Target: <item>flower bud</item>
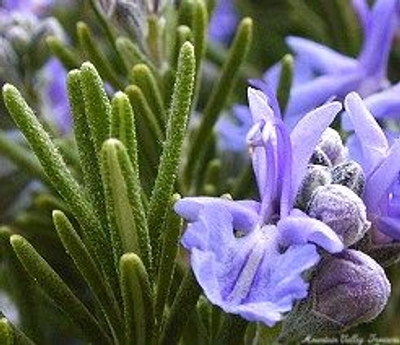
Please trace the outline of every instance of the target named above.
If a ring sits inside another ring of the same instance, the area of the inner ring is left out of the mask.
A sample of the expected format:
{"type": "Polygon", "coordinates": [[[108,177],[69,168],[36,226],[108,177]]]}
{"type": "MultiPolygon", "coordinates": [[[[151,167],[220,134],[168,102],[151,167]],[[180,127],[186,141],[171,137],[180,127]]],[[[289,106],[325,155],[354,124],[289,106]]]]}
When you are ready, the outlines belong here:
{"type": "Polygon", "coordinates": [[[0,74],[1,78],[17,84],[19,81],[17,70],[18,69],[17,64],[18,60],[17,55],[13,48],[8,41],[0,37],[0,74]]]}
{"type": "Polygon", "coordinates": [[[314,298],[314,310],[319,313],[328,317],[347,328],[352,327],[360,323],[369,321],[375,318],[384,308],[390,295],[390,284],[381,266],[375,261],[367,255],[359,251],[353,250],[347,250],[335,256],[328,256],[321,263],[312,284],[312,294],[314,298]]]}
{"type": "Polygon", "coordinates": [[[14,49],[21,54],[27,50],[31,40],[31,34],[27,32],[28,31],[24,28],[19,26],[12,26],[9,31],[8,29],[7,37],[8,41],[12,43],[14,49]]]}
{"type": "Polygon", "coordinates": [[[296,197],[295,203],[295,207],[304,210],[306,210],[309,203],[312,195],[316,188],[331,183],[331,175],[329,170],[327,167],[320,165],[309,164],[307,168],[307,172],[302,182],[296,197]]]}
{"type": "Polygon", "coordinates": [[[99,3],[100,7],[104,14],[110,17],[113,13],[115,11],[116,1],[117,0],[99,0],[99,3]]]}
{"type": "Polygon", "coordinates": [[[30,44],[31,44],[32,38],[39,23],[38,19],[34,16],[24,15],[20,13],[13,13],[5,15],[4,13],[0,13],[0,20],[1,21],[0,28],[0,36],[7,40],[13,48],[18,55],[23,55],[27,50],[30,44]]]}
{"type": "Polygon", "coordinates": [[[310,163],[328,166],[333,166],[342,162],[346,155],[346,150],[342,143],[341,137],[338,132],[331,128],[327,128],[323,133],[316,147],[310,160],[310,163]]]}
{"type": "Polygon", "coordinates": [[[325,257],[318,266],[316,271],[311,281],[310,292],[308,298],[300,303],[288,317],[283,326],[280,341],[287,342],[294,339],[301,339],[307,336],[326,335],[342,332],[361,323],[371,321],[382,312],[390,295],[390,284],[382,267],[366,254],[355,250],[346,250],[341,253],[325,257]]]}
{"type": "Polygon", "coordinates": [[[46,42],[47,37],[54,36],[64,41],[66,37],[63,29],[59,23],[55,18],[50,17],[40,20],[35,16],[17,12],[6,15],[0,12],[0,37],[7,41],[14,51],[16,55],[16,63],[28,64],[31,69],[39,68],[47,59],[50,53],[46,42]]]}
{"type": "Polygon", "coordinates": [[[319,147],[315,147],[315,148],[310,159],[310,164],[315,165],[319,165],[329,167],[333,166],[332,165],[332,163],[329,158],[323,150],[319,147]]]}
{"type": "Polygon", "coordinates": [[[321,149],[327,156],[330,160],[333,165],[339,164],[344,158],[346,154],[346,150],[343,144],[340,136],[338,132],[333,129],[328,127],[323,133],[317,145],[317,147],[321,149]]]}
{"type": "Polygon", "coordinates": [[[331,172],[332,176],[332,184],[339,184],[345,186],[350,189],[359,196],[363,194],[365,186],[365,175],[361,167],[357,162],[353,161],[346,161],[339,164],[334,167],[331,172]]]}
{"type": "Polygon", "coordinates": [[[350,246],[362,238],[371,225],[367,219],[366,214],[366,208],[362,200],[351,190],[344,186],[332,184],[324,186],[317,187],[309,203],[307,212],[310,216],[320,220],[332,228],[341,239],[346,246],[350,246]]]}
{"type": "Polygon", "coordinates": [[[65,33],[59,22],[53,17],[49,17],[41,21],[33,33],[29,48],[32,53],[35,57],[31,62],[32,66],[38,68],[42,66],[50,56],[50,52],[47,46],[46,39],[50,36],[56,37],[62,41],[66,41],[65,33]]]}
{"type": "Polygon", "coordinates": [[[144,0],[139,1],[119,0],[101,0],[100,5],[104,12],[117,26],[128,34],[137,39],[141,42],[147,35],[147,8],[144,0]]]}
{"type": "Polygon", "coordinates": [[[148,2],[148,6],[149,10],[153,13],[160,13],[165,9],[168,4],[174,2],[170,0],[149,0],[148,2]]]}

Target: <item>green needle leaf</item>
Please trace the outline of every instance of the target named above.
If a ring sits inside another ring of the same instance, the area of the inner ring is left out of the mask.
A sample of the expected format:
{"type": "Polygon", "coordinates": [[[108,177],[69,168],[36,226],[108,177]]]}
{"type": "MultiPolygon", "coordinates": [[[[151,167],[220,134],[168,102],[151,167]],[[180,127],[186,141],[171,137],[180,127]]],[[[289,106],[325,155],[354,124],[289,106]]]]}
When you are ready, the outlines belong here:
{"type": "Polygon", "coordinates": [[[122,332],[122,316],[116,299],[111,287],[106,280],[104,280],[91,255],[68,219],[62,211],[53,211],[53,220],[59,236],[66,250],[73,260],[75,264],[93,292],[106,317],[115,338],[117,339],[121,337],[122,332]]]}
{"type": "Polygon", "coordinates": [[[156,168],[159,161],[160,149],[161,151],[160,145],[163,135],[155,117],[141,89],[135,85],[130,85],[125,91],[128,96],[134,112],[137,126],[136,130],[138,142],[140,149],[138,152],[141,172],[141,176],[146,176],[145,182],[148,181],[152,183],[154,181],[156,174],[156,168]]]}
{"type": "Polygon", "coordinates": [[[22,131],[40,162],[48,178],[54,187],[64,199],[82,227],[84,240],[90,251],[95,254],[96,258],[101,264],[107,278],[116,280],[116,274],[113,263],[108,254],[112,253],[111,246],[102,228],[100,223],[96,217],[92,206],[88,201],[80,186],[72,176],[59,152],[47,133],[39,122],[31,108],[26,103],[16,88],[10,84],[6,84],[3,88],[3,95],[6,106],[20,130],[22,131]]]}
{"type": "Polygon", "coordinates": [[[137,85],[130,85],[126,90],[126,92],[129,97],[131,101],[132,106],[136,114],[138,114],[138,119],[143,119],[144,123],[155,142],[162,140],[163,136],[163,132],[157,121],[157,117],[154,113],[150,106],[149,101],[145,96],[141,88],[137,85]]]}
{"type": "Polygon", "coordinates": [[[149,53],[153,60],[156,64],[158,67],[161,63],[161,57],[160,44],[161,46],[160,37],[160,22],[158,16],[157,16],[153,14],[148,16],[148,21],[147,19],[148,27],[147,40],[147,45],[149,53]]]}
{"type": "Polygon", "coordinates": [[[141,197],[141,191],[137,173],[134,170],[126,149],[122,143],[116,139],[109,139],[104,143],[102,151],[102,170],[103,182],[105,189],[107,212],[111,226],[114,252],[117,260],[123,253],[134,252],[140,256],[144,262],[147,269],[151,272],[151,252],[150,243],[146,219],[141,197]]]}
{"type": "Polygon", "coordinates": [[[192,22],[194,9],[194,1],[192,0],[182,0],[179,7],[179,24],[181,25],[185,25],[190,26],[192,22]]]}
{"type": "MultiPolygon", "coordinates": [[[[80,187],[69,171],[64,161],[50,137],[39,122],[31,108],[26,103],[17,89],[10,84],[6,84],[3,88],[3,95],[6,106],[14,120],[25,136],[39,160],[48,177],[59,192],[66,200],[75,201],[70,204],[78,204],[82,203],[83,208],[87,208],[85,197],[81,192],[80,187]]],[[[74,208],[79,209],[76,205],[74,208]]]]}
{"type": "Polygon", "coordinates": [[[239,70],[245,60],[251,44],[252,38],[252,20],[249,18],[244,18],[240,24],[232,45],[227,59],[223,67],[219,81],[215,86],[205,107],[200,125],[194,135],[190,148],[187,165],[185,169],[185,184],[190,185],[193,172],[199,155],[204,148],[203,144],[211,134],[214,126],[231,92],[239,74],[239,70]]]}
{"type": "Polygon", "coordinates": [[[26,148],[13,141],[2,131],[0,131],[0,153],[7,157],[14,163],[19,167],[33,176],[38,178],[44,182],[48,182],[47,176],[45,175],[43,170],[38,161],[26,148]]]}
{"type": "Polygon", "coordinates": [[[125,64],[127,70],[130,71],[134,65],[143,63],[147,65],[152,71],[157,76],[157,69],[150,60],[140,49],[140,48],[129,39],[124,37],[119,37],[116,41],[116,45],[117,49],[122,57],[125,64]]]}
{"type": "MultiPolygon", "coordinates": [[[[116,45],[116,36],[113,29],[115,29],[112,24],[103,11],[100,10],[100,5],[99,1],[95,0],[89,0],[90,4],[94,12],[96,19],[100,24],[104,31],[106,37],[110,44],[112,48],[111,53],[115,53],[111,57],[113,63],[116,69],[121,72],[125,72],[124,68],[124,64],[123,60],[118,51],[116,45]]],[[[127,72],[130,69],[126,69],[127,72]]]]}
{"type": "Polygon", "coordinates": [[[124,303],[125,321],[127,343],[141,345],[151,344],[153,336],[154,318],[153,297],[148,275],[142,262],[138,256],[133,253],[127,253],[120,258],[121,288],[124,303]]]}
{"type": "Polygon", "coordinates": [[[110,102],[105,91],[103,82],[95,67],[89,62],[84,62],[81,67],[81,86],[85,107],[88,125],[89,125],[96,152],[100,151],[104,141],[110,137],[111,115],[111,107],[110,102]]]}
{"type": "Polygon", "coordinates": [[[277,96],[282,114],[284,114],[290,95],[291,88],[293,75],[293,58],[289,53],[282,58],[281,63],[281,71],[278,88],[277,92],[277,96]]]}
{"type": "Polygon", "coordinates": [[[115,73],[112,67],[98,48],[98,44],[94,41],[93,36],[88,26],[82,22],[77,23],[77,31],[79,42],[82,48],[85,52],[89,59],[95,64],[103,78],[110,82],[116,89],[123,89],[124,87],[119,78],[115,73]]]}
{"type": "Polygon", "coordinates": [[[221,344],[230,344],[234,343],[238,341],[238,339],[243,339],[249,322],[241,318],[240,316],[231,314],[225,314],[224,317],[223,322],[217,335],[215,342],[216,345],[221,344]]]}
{"type": "Polygon", "coordinates": [[[0,343],[4,345],[12,345],[14,344],[14,340],[13,331],[7,320],[8,319],[2,318],[0,320],[0,343]]]}
{"type": "Polygon", "coordinates": [[[166,224],[163,235],[163,241],[157,281],[157,293],[155,307],[157,321],[161,322],[163,315],[165,304],[167,300],[176,262],[175,262],[179,247],[179,238],[183,223],[183,219],[173,211],[173,205],[180,199],[180,195],[174,194],[171,199],[170,206],[166,221],[166,224]]]}
{"type": "Polygon", "coordinates": [[[201,73],[199,73],[200,68],[205,54],[207,42],[207,30],[208,18],[207,7],[204,1],[196,0],[194,4],[192,23],[193,41],[195,49],[196,67],[196,74],[197,78],[196,85],[197,89],[200,84],[200,79],[201,73]]]}
{"type": "Polygon", "coordinates": [[[35,345],[35,343],[22,332],[6,319],[0,311],[0,344],[5,345],[35,345]]]}
{"type": "Polygon", "coordinates": [[[182,46],[179,58],[176,80],[169,114],[167,133],[158,173],[153,191],[150,199],[148,217],[148,225],[154,258],[154,262],[158,263],[159,238],[162,226],[163,225],[176,178],[188,117],[191,109],[191,102],[194,88],[195,66],[194,48],[191,43],[187,42],[182,46]]]}
{"type": "Polygon", "coordinates": [[[193,38],[191,28],[185,25],[179,25],[176,30],[176,34],[175,47],[173,51],[172,57],[171,68],[174,72],[176,70],[179,57],[180,50],[183,44],[187,41],[191,42],[193,38]]]}
{"type": "MultiPolygon", "coordinates": [[[[103,228],[107,228],[108,222],[105,209],[104,194],[100,172],[100,165],[91,130],[95,125],[100,126],[96,118],[96,110],[100,111],[99,116],[99,120],[107,121],[109,114],[109,106],[107,97],[102,88],[102,83],[98,79],[97,73],[93,70],[92,65],[87,64],[86,71],[86,86],[90,88],[90,85],[94,85],[94,90],[86,92],[86,103],[84,97],[82,76],[83,72],[76,70],[69,72],[67,81],[69,100],[72,112],[74,133],[78,148],[79,156],[79,160],[83,175],[83,179],[86,189],[88,197],[94,206],[96,215],[100,220],[103,228]],[[92,105],[95,101],[97,95],[104,99],[102,106],[92,105]],[[89,126],[88,111],[90,111],[92,126],[89,126]],[[90,97],[94,98],[90,103],[90,97]]],[[[108,130],[103,133],[101,128],[97,134],[99,143],[103,137],[108,137],[108,130]]]]}
{"type": "Polygon", "coordinates": [[[81,330],[88,341],[92,341],[97,344],[111,344],[111,340],[93,316],[83,304],[73,293],[60,277],[24,238],[19,235],[11,235],[10,241],[15,253],[27,272],[40,286],[43,290],[68,316],[81,330]]]}
{"type": "MultiPolygon", "coordinates": [[[[100,219],[104,229],[108,228],[104,198],[104,192],[101,187],[100,168],[99,157],[101,148],[104,141],[110,137],[111,127],[111,105],[104,88],[104,84],[99,75],[96,69],[90,62],[82,63],[80,70],[80,83],[85,109],[84,115],[82,117],[82,126],[87,122],[89,129],[89,137],[86,141],[92,140],[93,146],[89,144],[87,148],[89,155],[94,144],[95,156],[89,158],[88,163],[94,164],[87,173],[93,173],[93,177],[89,176],[87,178],[90,188],[89,192],[93,193],[92,199],[95,206],[96,215],[100,219]],[[86,121],[83,118],[85,115],[86,121]]],[[[81,137],[88,136],[88,128],[86,128],[86,133],[82,133],[81,137]]],[[[85,127],[80,130],[85,131],[85,127]]]]}
{"type": "Polygon", "coordinates": [[[184,328],[188,321],[191,314],[196,307],[196,305],[202,291],[201,287],[198,284],[192,271],[189,271],[184,278],[178,291],[165,326],[160,343],[161,345],[178,344],[184,328]]]}
{"type": "Polygon", "coordinates": [[[134,170],[137,175],[135,178],[139,179],[138,147],[136,133],[135,117],[128,96],[122,92],[117,92],[114,96],[111,104],[112,108],[111,131],[111,137],[119,139],[123,143],[126,148],[134,170]]]}
{"type": "Polygon", "coordinates": [[[65,45],[60,39],[54,36],[49,36],[51,37],[47,37],[46,41],[51,51],[61,62],[66,69],[67,70],[71,70],[75,68],[78,68],[80,64],[79,60],[75,54],[68,48],[65,45]]]}
{"type": "Polygon", "coordinates": [[[144,95],[149,102],[149,104],[157,120],[159,127],[164,131],[166,119],[166,114],[164,102],[162,97],[162,93],[155,77],[148,66],[144,64],[139,64],[134,66],[131,73],[130,79],[132,83],[137,85],[142,90],[144,95]]]}

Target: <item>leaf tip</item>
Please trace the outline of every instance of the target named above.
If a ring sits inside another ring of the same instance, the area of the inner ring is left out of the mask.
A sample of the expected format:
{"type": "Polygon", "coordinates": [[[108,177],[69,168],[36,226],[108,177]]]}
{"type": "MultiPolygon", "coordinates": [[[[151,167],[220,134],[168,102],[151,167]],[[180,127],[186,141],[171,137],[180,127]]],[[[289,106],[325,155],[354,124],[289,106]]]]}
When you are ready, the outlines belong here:
{"type": "Polygon", "coordinates": [[[87,25],[83,22],[82,21],[78,21],[78,23],[76,24],[78,32],[82,30],[86,30],[87,29],[87,25]]]}
{"type": "Polygon", "coordinates": [[[121,142],[118,139],[114,138],[110,138],[105,141],[104,140],[103,147],[104,149],[108,148],[113,149],[117,148],[121,146],[121,142]]]}
{"type": "Polygon", "coordinates": [[[85,71],[96,71],[95,67],[90,61],[87,61],[83,62],[80,69],[84,72],[85,71]]]}
{"type": "Polygon", "coordinates": [[[117,91],[114,95],[113,99],[117,101],[124,101],[128,99],[126,94],[122,91],[117,91]]]}
{"type": "Polygon", "coordinates": [[[64,213],[62,211],[58,210],[53,210],[52,213],[52,217],[55,222],[58,218],[59,219],[64,216],[64,213]]]}
{"type": "Polygon", "coordinates": [[[128,265],[136,264],[141,261],[139,257],[139,256],[132,252],[131,252],[123,254],[120,258],[120,264],[121,266],[128,265]]]}
{"type": "Polygon", "coordinates": [[[21,245],[25,242],[25,240],[22,236],[17,234],[14,234],[10,236],[10,242],[11,246],[15,249],[15,248],[20,246],[21,245]]]}
{"type": "Polygon", "coordinates": [[[283,58],[282,57],[282,62],[283,64],[288,66],[292,66],[294,62],[293,55],[291,54],[285,54],[283,58]]]}
{"type": "Polygon", "coordinates": [[[192,43],[188,41],[185,41],[182,46],[181,49],[181,53],[185,55],[193,55],[194,58],[194,47],[192,43]]]}
{"type": "Polygon", "coordinates": [[[5,96],[12,93],[18,92],[18,91],[15,86],[11,85],[13,84],[6,83],[2,88],[3,92],[4,97],[5,96]]]}
{"type": "Polygon", "coordinates": [[[246,17],[241,21],[240,26],[250,28],[252,28],[253,24],[253,20],[249,17],[246,17]]]}

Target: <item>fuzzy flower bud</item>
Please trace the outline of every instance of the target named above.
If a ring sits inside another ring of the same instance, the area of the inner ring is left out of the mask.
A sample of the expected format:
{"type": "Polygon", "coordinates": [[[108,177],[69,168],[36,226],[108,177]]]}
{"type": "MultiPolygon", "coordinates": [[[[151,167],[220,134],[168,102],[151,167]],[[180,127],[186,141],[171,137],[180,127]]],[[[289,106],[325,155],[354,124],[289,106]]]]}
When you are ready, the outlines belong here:
{"type": "Polygon", "coordinates": [[[330,185],[317,187],[308,205],[308,214],[312,217],[322,221],[333,229],[342,240],[345,246],[350,246],[362,238],[370,227],[370,223],[367,219],[366,212],[366,208],[362,200],[351,190],[344,186],[332,184],[330,185]]]}
{"type": "Polygon", "coordinates": [[[311,159],[312,163],[315,164],[327,165],[327,166],[339,164],[341,162],[342,162],[346,154],[346,150],[342,143],[341,137],[338,132],[331,128],[327,128],[322,135],[316,147],[313,155],[311,159]],[[330,164],[326,164],[328,160],[330,164]],[[318,163],[319,160],[322,163],[318,163]]]}
{"type": "Polygon", "coordinates": [[[56,19],[51,17],[40,19],[32,15],[21,13],[16,13],[0,12],[0,37],[9,43],[16,54],[16,58],[22,61],[22,63],[26,63],[26,59],[29,58],[29,68],[35,68],[40,67],[47,59],[49,55],[49,51],[47,48],[46,38],[50,36],[54,36],[62,40],[66,39],[64,31],[60,24],[56,19]]]}
{"type": "Polygon", "coordinates": [[[2,79],[6,79],[15,83],[19,82],[17,71],[17,56],[13,48],[8,41],[0,37],[0,75],[2,79]]]}
{"type": "Polygon", "coordinates": [[[381,266],[377,264],[374,260],[367,255],[359,251],[353,250],[347,250],[342,253],[335,256],[330,256],[323,260],[319,268],[313,283],[312,293],[315,297],[314,305],[315,311],[327,316],[338,323],[347,327],[351,327],[362,322],[366,322],[375,318],[384,308],[390,294],[390,284],[381,266]]]}
{"type": "Polygon", "coordinates": [[[326,185],[331,183],[331,175],[329,169],[325,166],[319,165],[309,164],[307,168],[307,172],[302,182],[296,197],[295,206],[300,209],[306,210],[309,202],[316,188],[320,186],[326,185]]]}
{"type": "Polygon", "coordinates": [[[318,165],[325,166],[330,168],[332,165],[332,163],[329,158],[323,150],[319,147],[315,147],[315,148],[310,159],[310,164],[314,165],[318,165]]]}
{"type": "Polygon", "coordinates": [[[346,250],[339,254],[326,256],[320,263],[311,282],[309,298],[298,305],[296,309],[289,315],[283,326],[280,340],[286,343],[290,340],[301,339],[305,337],[326,334],[333,334],[345,331],[361,323],[371,321],[381,313],[387,303],[390,293],[390,284],[382,267],[366,254],[355,250],[346,250]]]}
{"type": "Polygon", "coordinates": [[[334,167],[331,172],[332,176],[332,184],[339,184],[344,186],[350,189],[359,196],[363,194],[365,186],[365,175],[361,167],[357,162],[353,161],[346,161],[339,164],[334,167]]]}
{"type": "Polygon", "coordinates": [[[15,51],[19,54],[23,54],[27,50],[30,45],[36,30],[39,25],[39,21],[36,17],[28,15],[23,15],[19,13],[14,13],[0,12],[0,36],[2,37],[10,43],[15,51]]]}
{"type": "Polygon", "coordinates": [[[100,5],[103,11],[117,26],[117,27],[141,41],[147,34],[147,17],[148,13],[146,3],[144,0],[137,1],[119,0],[101,0],[100,5]]]}

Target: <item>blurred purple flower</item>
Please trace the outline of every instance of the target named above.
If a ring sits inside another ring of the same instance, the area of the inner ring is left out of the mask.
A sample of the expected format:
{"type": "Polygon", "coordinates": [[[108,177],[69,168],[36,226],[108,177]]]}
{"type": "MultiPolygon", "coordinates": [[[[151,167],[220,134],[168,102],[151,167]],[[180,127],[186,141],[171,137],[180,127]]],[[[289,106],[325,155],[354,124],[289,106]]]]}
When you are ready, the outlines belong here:
{"type": "Polygon", "coordinates": [[[223,151],[228,151],[232,152],[243,153],[243,152],[247,145],[246,140],[246,136],[252,124],[250,111],[248,106],[236,104],[232,108],[230,112],[223,115],[217,123],[218,141],[219,149],[223,151]]]}
{"type": "MultiPolygon", "coordinates": [[[[339,53],[323,45],[298,37],[288,37],[287,43],[295,54],[300,63],[295,63],[295,74],[301,74],[303,78],[295,77],[295,82],[292,88],[288,105],[285,114],[290,126],[296,123],[300,117],[310,110],[334,97],[344,98],[346,94],[352,91],[356,91],[364,97],[384,89],[390,85],[386,75],[387,63],[392,42],[399,17],[400,5],[399,0],[378,0],[370,10],[365,1],[353,1],[355,8],[363,29],[364,39],[362,48],[357,58],[352,58],[339,53]]],[[[271,74],[267,72],[264,78],[267,82],[274,84],[277,78],[277,73],[274,69],[271,74]]]]}
{"type": "MultiPolygon", "coordinates": [[[[398,83],[380,92],[375,93],[363,99],[363,102],[367,108],[373,115],[375,119],[381,120],[400,119],[400,83],[398,83]]],[[[343,129],[347,131],[353,130],[352,123],[348,115],[344,112],[342,116],[341,123],[343,129]]],[[[390,137],[392,134],[386,130],[385,134],[390,137]]],[[[351,138],[350,140],[352,140],[357,138],[351,138]]]]}
{"type": "Polygon", "coordinates": [[[209,37],[211,41],[220,43],[225,45],[229,44],[229,43],[233,36],[236,27],[239,21],[239,18],[234,5],[234,0],[219,0],[214,11],[210,21],[209,28],[209,37]]]}
{"type": "Polygon", "coordinates": [[[365,192],[363,199],[367,207],[368,219],[374,224],[373,228],[375,232],[375,240],[379,242],[383,240],[379,233],[382,233],[392,239],[400,241],[400,140],[396,139],[390,144],[384,133],[370,112],[366,107],[360,97],[355,93],[350,93],[345,100],[345,109],[351,120],[355,131],[355,140],[353,139],[349,148],[351,157],[360,163],[364,171],[366,178],[365,192]]]}
{"type": "MultiPolygon", "coordinates": [[[[37,73],[36,78],[40,110],[44,118],[55,125],[57,129],[64,133],[70,132],[71,124],[68,103],[66,85],[66,71],[59,61],[51,57],[37,73]]],[[[6,38],[14,42],[13,37],[25,37],[23,32],[18,24],[18,17],[21,22],[29,20],[32,21],[31,27],[40,28],[41,23],[47,23],[49,27],[43,27],[41,30],[48,33],[43,36],[54,35],[65,40],[64,33],[57,23],[52,17],[44,18],[38,18],[46,13],[47,8],[55,2],[52,0],[7,0],[3,2],[1,15],[10,22],[8,25],[12,29],[5,30],[6,38]],[[15,32],[14,36],[11,34],[15,32]]],[[[39,41],[35,44],[39,47],[39,41]]],[[[23,51],[24,55],[27,52],[23,51]]]]}
{"type": "Polygon", "coordinates": [[[307,296],[308,284],[304,279],[303,273],[318,264],[320,257],[316,246],[320,246],[331,253],[340,252],[344,247],[336,234],[325,224],[316,219],[311,218],[299,210],[292,208],[297,191],[306,172],[309,159],[322,133],[329,125],[342,106],[337,103],[331,103],[312,112],[302,119],[290,135],[287,131],[280,117],[279,110],[274,112],[268,103],[275,104],[275,100],[268,99],[261,91],[250,88],[248,94],[253,126],[247,136],[250,145],[252,161],[261,201],[234,201],[222,198],[200,197],[190,197],[180,200],[175,206],[175,211],[189,222],[188,226],[182,240],[183,246],[191,252],[191,265],[198,281],[210,301],[229,313],[238,314],[250,321],[260,321],[270,326],[281,320],[286,312],[291,310],[295,302],[307,296]]]}
{"type": "Polygon", "coordinates": [[[69,109],[66,84],[67,74],[65,69],[57,59],[51,58],[45,65],[40,72],[40,77],[43,78],[43,87],[41,90],[41,99],[43,116],[56,125],[57,129],[64,133],[69,133],[72,124],[69,109]]]}
{"type": "Polygon", "coordinates": [[[33,14],[39,16],[45,14],[45,13],[54,1],[52,0],[4,0],[2,7],[9,11],[29,14],[33,14]]]}

